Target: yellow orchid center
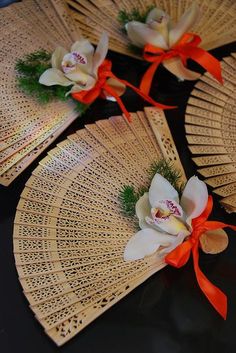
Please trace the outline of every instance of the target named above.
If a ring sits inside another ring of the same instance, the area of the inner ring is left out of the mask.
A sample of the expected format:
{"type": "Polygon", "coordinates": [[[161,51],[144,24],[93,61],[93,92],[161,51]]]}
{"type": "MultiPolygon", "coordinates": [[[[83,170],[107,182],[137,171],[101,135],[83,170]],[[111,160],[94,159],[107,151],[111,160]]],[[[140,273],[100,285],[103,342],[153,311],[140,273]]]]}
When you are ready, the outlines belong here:
{"type": "Polygon", "coordinates": [[[146,217],[146,222],[151,225],[155,225],[159,226],[164,223],[168,222],[175,223],[176,229],[180,229],[185,228],[183,222],[178,220],[178,218],[182,217],[183,213],[183,211],[181,207],[176,201],[170,199],[166,199],[164,200],[160,200],[156,202],[156,207],[151,208],[151,219],[150,217],[146,217]]]}

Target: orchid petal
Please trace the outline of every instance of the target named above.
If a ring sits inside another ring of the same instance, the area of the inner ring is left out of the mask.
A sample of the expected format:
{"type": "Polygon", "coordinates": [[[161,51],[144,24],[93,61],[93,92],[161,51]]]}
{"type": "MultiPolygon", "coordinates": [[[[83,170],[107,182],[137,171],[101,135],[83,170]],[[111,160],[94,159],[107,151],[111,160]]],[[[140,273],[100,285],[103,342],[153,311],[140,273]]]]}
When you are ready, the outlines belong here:
{"type": "Polygon", "coordinates": [[[169,36],[169,19],[170,21],[169,15],[160,9],[156,8],[152,9],[154,10],[151,10],[147,17],[146,22],[149,26],[152,29],[156,31],[163,36],[164,39],[168,46],[169,36]]]}
{"type": "Polygon", "coordinates": [[[188,181],[184,189],[180,203],[186,215],[186,222],[187,224],[191,224],[191,220],[199,216],[204,210],[207,204],[208,198],[208,193],[206,184],[195,176],[192,176],[188,181]]]}
{"type": "Polygon", "coordinates": [[[208,231],[204,233],[200,236],[200,241],[201,247],[204,252],[208,254],[217,254],[223,251],[227,248],[228,244],[228,237],[226,233],[223,229],[218,229],[216,230],[208,231]]]}
{"type": "MultiPolygon", "coordinates": [[[[108,80],[107,78],[106,84],[110,86],[116,93],[119,96],[123,95],[126,89],[126,86],[121,82],[113,78],[109,78],[108,80]]],[[[116,100],[116,99],[105,91],[103,91],[104,96],[105,94],[106,99],[115,102],[116,100]]]]}
{"type": "Polygon", "coordinates": [[[83,71],[81,69],[79,65],[76,65],[76,68],[73,70],[67,73],[65,73],[65,77],[66,77],[72,81],[80,84],[85,86],[87,82],[89,75],[83,71]]]}
{"type": "Polygon", "coordinates": [[[73,84],[73,82],[72,82],[66,78],[62,72],[62,71],[59,70],[54,68],[49,68],[51,69],[48,69],[41,75],[39,79],[39,83],[47,86],[58,85],[65,86],[69,86],[73,84]]]}
{"type": "Polygon", "coordinates": [[[178,193],[170,183],[163,177],[159,174],[157,172],[152,180],[149,190],[149,201],[151,205],[151,207],[156,207],[156,203],[158,200],[171,199],[172,199],[178,203],[179,203],[179,198],[178,193]]]}
{"type": "MultiPolygon", "coordinates": [[[[182,222],[175,217],[171,215],[167,217],[169,218],[164,220],[162,219],[160,219],[160,221],[154,224],[156,225],[163,231],[172,235],[177,235],[180,231],[184,231],[187,230],[187,229],[183,222],[182,222]]],[[[148,219],[145,220],[148,221],[148,219]]],[[[155,222],[154,220],[153,222],[155,222]]]]}
{"type": "Polygon", "coordinates": [[[74,84],[71,89],[71,90],[66,93],[66,96],[70,95],[72,93],[78,93],[84,90],[84,87],[80,85],[76,84],[74,84]]]}
{"type": "Polygon", "coordinates": [[[92,89],[95,85],[97,80],[93,77],[92,76],[88,76],[87,79],[87,81],[84,87],[84,90],[88,90],[92,89]]]}
{"type": "Polygon", "coordinates": [[[150,206],[148,193],[147,192],[141,197],[140,197],[135,206],[136,217],[137,216],[139,220],[139,227],[142,229],[147,228],[151,228],[151,226],[146,222],[145,218],[149,216],[151,211],[151,207],[150,206]]]}
{"type": "Polygon", "coordinates": [[[164,20],[165,22],[169,21],[169,15],[164,11],[159,8],[155,7],[149,13],[146,19],[146,23],[149,24],[153,21],[160,22],[164,20]]]}
{"type": "Polygon", "coordinates": [[[52,68],[55,68],[61,70],[61,65],[64,57],[68,52],[67,50],[62,47],[57,47],[53,53],[51,59],[52,68]]]}
{"type": "Polygon", "coordinates": [[[73,44],[71,48],[71,52],[77,52],[85,56],[87,60],[87,64],[81,64],[80,67],[84,72],[89,73],[91,74],[92,72],[93,61],[94,49],[93,45],[86,39],[81,39],[83,40],[78,41],[73,44]]]}
{"type": "Polygon", "coordinates": [[[71,52],[81,52],[83,55],[90,56],[94,54],[94,48],[92,44],[86,39],[82,39],[82,40],[77,41],[73,44],[71,48],[71,52]]]}
{"type": "Polygon", "coordinates": [[[179,40],[183,35],[185,33],[195,24],[199,17],[199,13],[200,13],[199,7],[195,1],[190,7],[182,16],[177,24],[170,30],[169,35],[169,43],[170,47],[171,47],[179,41],[179,40]]]}
{"type": "Polygon", "coordinates": [[[139,227],[142,229],[149,228],[154,229],[160,232],[163,231],[155,224],[153,224],[152,219],[149,218],[149,217],[151,213],[151,207],[149,201],[149,197],[148,193],[143,193],[145,194],[141,197],[140,197],[135,206],[136,215],[139,220],[139,227]],[[146,218],[151,220],[150,224],[146,222],[146,218]]]}
{"type": "Polygon", "coordinates": [[[65,55],[61,63],[62,71],[67,74],[68,73],[75,70],[76,66],[77,67],[81,68],[82,71],[86,72],[87,64],[87,57],[84,55],[78,52],[73,52],[65,55]]]}
{"type": "Polygon", "coordinates": [[[173,236],[164,234],[159,232],[152,229],[143,229],[136,233],[135,235],[131,237],[126,246],[124,253],[124,261],[131,261],[141,259],[145,257],[154,253],[161,245],[164,246],[174,241],[175,240],[173,236]]]}
{"type": "MultiPolygon", "coordinates": [[[[179,218],[183,216],[183,211],[181,206],[174,200],[168,199],[164,199],[166,200],[160,200],[156,201],[156,208],[165,212],[165,211],[169,211],[172,215],[179,218]]],[[[155,212],[155,207],[154,210],[153,208],[154,212],[155,212]]]]}
{"type": "Polygon", "coordinates": [[[91,89],[95,86],[96,82],[96,81],[92,76],[88,76],[87,80],[86,85],[81,85],[83,84],[76,83],[66,95],[73,93],[82,92],[80,91],[85,91],[85,90],[87,91],[91,89]]]}
{"type": "Polygon", "coordinates": [[[186,237],[191,233],[187,231],[180,231],[177,236],[176,235],[174,241],[169,245],[171,246],[166,247],[160,251],[160,253],[161,255],[165,255],[169,253],[182,243],[186,237]]]}
{"type": "Polygon", "coordinates": [[[175,57],[167,60],[164,60],[162,63],[165,68],[177,77],[183,80],[194,80],[198,79],[201,75],[201,74],[188,69],[184,66],[180,58],[179,57],[175,57]]]}
{"type": "Polygon", "coordinates": [[[96,76],[97,74],[97,70],[104,60],[107,54],[108,50],[108,37],[107,33],[104,32],[101,37],[97,46],[96,50],[94,54],[93,61],[93,68],[92,70],[94,75],[96,76]]]}
{"type": "Polygon", "coordinates": [[[151,44],[155,46],[160,47],[164,49],[168,49],[168,46],[162,35],[160,34],[156,31],[152,29],[147,25],[136,21],[132,21],[128,23],[127,22],[126,28],[128,37],[135,46],[142,48],[147,44],[151,44]]]}

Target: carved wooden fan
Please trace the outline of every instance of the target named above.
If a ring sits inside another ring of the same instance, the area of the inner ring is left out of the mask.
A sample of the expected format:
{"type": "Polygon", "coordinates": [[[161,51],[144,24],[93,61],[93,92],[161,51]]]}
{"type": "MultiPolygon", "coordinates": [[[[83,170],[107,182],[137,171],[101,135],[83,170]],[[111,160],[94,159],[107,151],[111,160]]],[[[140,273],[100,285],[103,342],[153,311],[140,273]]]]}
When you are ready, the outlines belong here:
{"type": "Polygon", "coordinates": [[[43,0],[38,1],[24,0],[23,2],[14,4],[8,7],[1,9],[0,14],[1,59],[0,78],[0,184],[8,185],[79,115],[73,110],[75,105],[57,101],[43,105],[38,103],[32,97],[28,97],[18,89],[16,79],[16,73],[14,69],[17,60],[22,59],[25,55],[36,51],[42,48],[51,52],[59,45],[69,48],[74,39],[80,37],[80,33],[73,25],[73,21],[69,21],[67,25],[65,16],[63,24],[51,2],[43,0]]]}
{"type": "Polygon", "coordinates": [[[186,125],[185,125],[190,151],[197,156],[193,158],[194,162],[199,166],[198,172],[206,178],[206,183],[213,187],[216,194],[222,197],[221,202],[228,212],[236,212],[236,100],[235,96],[236,88],[236,56],[233,52],[231,56],[224,58],[221,63],[224,82],[222,86],[207,74],[203,75],[193,90],[188,102],[185,119],[186,125]]]}
{"type": "MultiPolygon", "coordinates": [[[[118,20],[118,15],[121,10],[131,12],[134,8],[142,12],[146,11],[149,6],[156,6],[167,12],[175,23],[194,1],[192,0],[144,0],[128,1],[122,0],[118,1],[106,0],[66,0],[71,9],[72,15],[77,22],[84,36],[89,37],[92,42],[97,42],[102,32],[105,31],[109,34],[110,40],[110,49],[128,55],[135,56],[128,48],[130,43],[126,35],[121,29],[121,25],[118,20]]],[[[208,50],[218,47],[231,42],[235,40],[236,26],[235,15],[236,17],[236,2],[233,0],[194,0],[199,6],[201,11],[201,15],[195,26],[191,31],[201,36],[202,40],[201,47],[208,50]]]]}
{"type": "Polygon", "coordinates": [[[165,263],[152,256],[140,261],[128,262],[123,261],[124,248],[128,240],[136,231],[135,221],[122,215],[118,198],[119,193],[124,185],[133,185],[138,187],[147,183],[148,176],[146,170],[152,162],[164,157],[182,172],[184,182],[185,175],[165,118],[163,112],[153,108],[146,108],[144,112],[133,113],[131,125],[121,116],[117,116],[91,124],[71,135],[50,152],[40,163],[27,183],[17,207],[14,229],[14,252],[19,278],[31,308],[47,333],[57,345],[61,345],[71,338],[97,317],[157,271],[164,267],[165,263]]]}

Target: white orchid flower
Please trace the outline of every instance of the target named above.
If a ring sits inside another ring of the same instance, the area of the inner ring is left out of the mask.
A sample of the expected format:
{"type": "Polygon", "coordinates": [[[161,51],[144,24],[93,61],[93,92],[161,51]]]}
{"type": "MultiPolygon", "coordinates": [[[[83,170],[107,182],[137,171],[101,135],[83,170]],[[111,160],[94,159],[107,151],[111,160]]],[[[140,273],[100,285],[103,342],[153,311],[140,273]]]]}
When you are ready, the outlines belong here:
{"type": "MultiPolygon", "coordinates": [[[[190,30],[198,20],[200,11],[197,4],[193,3],[189,9],[184,13],[177,24],[173,25],[168,14],[158,8],[152,9],[148,15],[145,23],[134,21],[128,22],[126,25],[127,34],[132,43],[136,46],[142,48],[147,44],[162,48],[164,50],[169,50],[180,40],[183,35],[190,30]]],[[[179,56],[163,61],[163,64],[168,70],[181,79],[194,80],[201,76],[201,75],[185,68],[179,56]]]]}
{"type": "Polygon", "coordinates": [[[51,60],[52,68],[47,69],[39,78],[40,83],[47,86],[57,85],[66,86],[72,86],[71,90],[67,93],[79,92],[85,90],[89,90],[95,86],[97,80],[98,70],[99,67],[103,62],[107,54],[108,48],[108,37],[106,33],[103,33],[95,51],[94,48],[88,40],[84,39],[75,42],[72,46],[70,52],[61,47],[57,47],[52,56],[51,60]]]}
{"type": "Polygon", "coordinates": [[[146,193],[140,198],[136,204],[136,214],[139,220],[139,225],[141,230],[131,237],[126,246],[124,253],[124,260],[126,261],[142,259],[146,256],[151,255],[159,249],[159,254],[163,255],[168,253],[181,244],[186,237],[191,234],[192,226],[192,220],[200,215],[204,210],[207,204],[208,198],[208,191],[205,183],[201,181],[195,176],[191,177],[188,181],[184,189],[180,202],[178,193],[167,180],[157,173],[152,180],[148,193],[146,193]]]}

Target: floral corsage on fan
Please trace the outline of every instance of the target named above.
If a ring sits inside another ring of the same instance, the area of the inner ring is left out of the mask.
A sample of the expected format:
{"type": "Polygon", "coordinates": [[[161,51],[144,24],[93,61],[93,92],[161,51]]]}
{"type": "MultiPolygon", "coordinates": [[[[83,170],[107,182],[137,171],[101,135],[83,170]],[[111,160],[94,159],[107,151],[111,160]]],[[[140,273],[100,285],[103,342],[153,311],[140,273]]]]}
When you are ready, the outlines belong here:
{"type": "Polygon", "coordinates": [[[138,220],[140,230],[129,239],[124,251],[124,261],[131,261],[138,260],[148,256],[153,256],[161,258],[166,263],[178,268],[184,266],[192,253],[195,273],[197,281],[201,289],[211,303],[221,316],[225,319],[227,312],[227,298],[223,292],[209,281],[202,272],[199,267],[198,261],[199,257],[199,246],[205,253],[216,254],[224,250],[228,244],[228,238],[223,228],[228,227],[236,230],[235,226],[228,225],[217,221],[209,221],[208,219],[213,207],[212,197],[208,195],[206,184],[194,176],[190,178],[184,187],[179,188],[178,184],[179,174],[172,168],[170,164],[164,161],[161,161],[154,166],[156,172],[151,181],[149,189],[136,192],[131,186],[125,186],[120,195],[122,210],[129,216],[134,215],[138,220]],[[162,171],[163,177],[158,171],[162,171]]]}
{"type": "Polygon", "coordinates": [[[204,50],[198,47],[202,39],[196,34],[187,32],[194,26],[200,15],[200,11],[197,4],[193,3],[191,7],[184,13],[177,24],[173,24],[168,14],[156,7],[147,10],[147,12],[140,14],[137,8],[130,13],[122,10],[119,14],[119,20],[123,25],[131,44],[130,50],[135,47],[141,49],[141,54],[145,60],[152,64],[143,76],[140,87],[142,91],[148,94],[150,90],[152,80],[155,72],[160,63],[168,70],[182,80],[194,80],[200,77],[199,73],[187,69],[187,59],[192,59],[214,76],[218,81],[222,83],[220,62],[204,50]]]}
{"type": "Polygon", "coordinates": [[[52,55],[43,50],[27,55],[25,60],[19,60],[16,65],[16,70],[18,74],[18,82],[20,87],[27,93],[36,96],[40,102],[47,102],[54,98],[64,100],[71,98],[78,103],[78,110],[82,112],[99,97],[115,101],[117,102],[128,120],[130,120],[130,114],[126,109],[120,97],[125,91],[127,85],[131,88],[144,99],[153,105],[162,109],[169,109],[173,107],[160,104],[155,101],[125,80],[121,80],[111,72],[112,62],[106,58],[108,50],[108,36],[104,32],[95,50],[92,44],[87,39],[82,39],[74,43],[69,51],[61,47],[57,47],[52,55]]]}

